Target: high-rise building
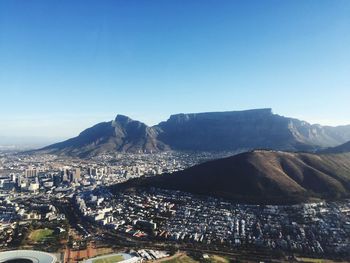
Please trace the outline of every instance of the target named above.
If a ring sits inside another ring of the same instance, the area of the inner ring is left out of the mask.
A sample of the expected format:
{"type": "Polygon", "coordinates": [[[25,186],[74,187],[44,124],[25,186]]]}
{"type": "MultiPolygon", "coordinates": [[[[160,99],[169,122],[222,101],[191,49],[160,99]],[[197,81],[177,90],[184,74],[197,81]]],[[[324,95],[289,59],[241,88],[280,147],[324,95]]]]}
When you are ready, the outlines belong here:
{"type": "MultiPolygon", "coordinates": [[[[11,181],[15,183],[17,179],[17,175],[12,173],[11,176],[11,181]]],[[[19,175],[18,174],[18,176],[19,176],[19,175]]]]}
{"type": "Polygon", "coordinates": [[[54,186],[58,187],[62,183],[63,175],[61,174],[57,174],[53,176],[53,180],[54,186]]]}
{"type": "Polygon", "coordinates": [[[88,171],[90,176],[96,176],[97,174],[97,169],[95,168],[89,168],[88,171]]]}
{"type": "Polygon", "coordinates": [[[21,187],[22,175],[18,175],[17,180],[17,186],[20,187],[21,187]]]}
{"type": "Polygon", "coordinates": [[[69,181],[69,173],[68,169],[64,168],[63,168],[61,172],[62,181],[65,182],[69,181]]]}
{"type": "Polygon", "coordinates": [[[79,168],[75,168],[73,173],[72,180],[72,181],[76,181],[75,182],[80,180],[81,176],[81,169],[79,168]]]}
{"type": "Polygon", "coordinates": [[[30,177],[36,177],[37,175],[37,170],[32,168],[28,168],[30,169],[26,169],[25,172],[25,177],[29,178],[30,177]]]}
{"type": "Polygon", "coordinates": [[[17,187],[22,189],[26,187],[28,182],[28,178],[23,175],[18,175],[17,180],[17,187]]]}

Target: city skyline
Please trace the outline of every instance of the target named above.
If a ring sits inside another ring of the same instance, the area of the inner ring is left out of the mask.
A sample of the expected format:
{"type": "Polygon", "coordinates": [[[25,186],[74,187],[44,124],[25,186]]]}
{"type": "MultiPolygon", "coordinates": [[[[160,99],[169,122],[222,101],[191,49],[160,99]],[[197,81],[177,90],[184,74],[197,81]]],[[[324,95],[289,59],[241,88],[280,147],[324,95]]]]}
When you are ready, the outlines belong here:
{"type": "Polygon", "coordinates": [[[348,101],[350,97],[349,53],[350,35],[350,3],[346,1],[282,1],[224,1],[219,5],[213,1],[154,1],[150,2],[114,1],[61,1],[57,2],[35,1],[1,1],[0,6],[0,84],[3,100],[0,106],[0,137],[21,137],[66,138],[75,136],[84,129],[99,122],[112,120],[118,112],[152,125],[168,118],[171,114],[180,113],[240,110],[271,107],[275,113],[325,125],[335,125],[350,124],[348,101]]]}

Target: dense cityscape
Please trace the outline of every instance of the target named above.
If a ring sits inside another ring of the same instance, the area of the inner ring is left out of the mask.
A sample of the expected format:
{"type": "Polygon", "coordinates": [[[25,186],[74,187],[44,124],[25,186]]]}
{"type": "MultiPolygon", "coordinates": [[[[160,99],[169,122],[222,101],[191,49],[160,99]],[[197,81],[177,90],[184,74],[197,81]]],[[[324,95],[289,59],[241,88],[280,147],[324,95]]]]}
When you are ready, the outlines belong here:
{"type": "Polygon", "coordinates": [[[45,240],[45,248],[57,253],[62,250],[60,257],[65,258],[67,246],[71,249],[84,249],[92,242],[113,245],[113,240],[117,235],[123,247],[132,247],[139,243],[167,244],[166,249],[171,245],[185,248],[189,245],[199,249],[219,250],[258,249],[269,251],[281,251],[289,255],[295,254],[334,257],[349,257],[350,245],[350,201],[320,202],[286,206],[236,204],[223,199],[193,195],[188,193],[152,188],[129,191],[116,191],[108,187],[134,178],[174,172],[208,160],[225,156],[231,153],[190,153],[166,152],[154,154],[128,154],[104,155],[86,160],[48,155],[36,155],[5,153],[1,154],[0,197],[0,247],[4,249],[30,246],[41,248],[41,243],[28,242],[28,235],[37,228],[45,227],[55,232],[56,240],[45,240]],[[126,242],[132,240],[130,244],[123,243],[122,239],[126,242]]]}

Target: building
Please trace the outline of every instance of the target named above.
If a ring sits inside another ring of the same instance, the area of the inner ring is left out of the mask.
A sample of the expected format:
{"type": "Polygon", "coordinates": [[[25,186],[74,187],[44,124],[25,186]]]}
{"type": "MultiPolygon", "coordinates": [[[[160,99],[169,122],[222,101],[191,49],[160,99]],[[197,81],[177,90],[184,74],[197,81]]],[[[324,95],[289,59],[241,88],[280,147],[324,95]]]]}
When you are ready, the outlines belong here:
{"type": "Polygon", "coordinates": [[[72,181],[75,182],[79,181],[81,178],[81,169],[79,168],[75,168],[72,174],[72,181]]]}
{"type": "Polygon", "coordinates": [[[11,250],[13,251],[0,252],[0,262],[26,262],[47,263],[53,263],[57,262],[57,258],[53,255],[45,252],[40,251],[28,250],[11,250]]]}
{"type": "Polygon", "coordinates": [[[29,178],[30,177],[36,177],[37,175],[37,170],[35,169],[29,168],[31,169],[26,169],[25,172],[25,177],[29,178]]]}

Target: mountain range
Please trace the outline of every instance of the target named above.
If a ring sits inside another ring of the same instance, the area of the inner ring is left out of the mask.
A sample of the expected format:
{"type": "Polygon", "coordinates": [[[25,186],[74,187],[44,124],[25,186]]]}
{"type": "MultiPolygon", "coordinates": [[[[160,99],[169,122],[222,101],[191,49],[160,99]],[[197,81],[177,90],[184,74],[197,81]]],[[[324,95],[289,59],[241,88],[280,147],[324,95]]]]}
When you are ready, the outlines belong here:
{"type": "Polygon", "coordinates": [[[143,123],[118,114],[114,121],[100,123],[81,132],[78,136],[65,141],[53,144],[38,150],[40,152],[69,155],[83,157],[87,157],[105,153],[122,152],[155,152],[171,150],[186,151],[243,151],[255,149],[267,149],[297,151],[314,151],[325,148],[337,146],[350,140],[350,125],[334,127],[317,125],[312,125],[307,122],[274,114],[271,109],[255,109],[255,110],[220,112],[181,114],[172,115],[168,120],[151,127],[143,123]]]}
{"type": "Polygon", "coordinates": [[[265,204],[286,204],[302,202],[319,199],[331,199],[346,198],[350,196],[350,153],[336,154],[317,154],[276,151],[256,150],[226,158],[207,162],[175,173],[136,179],[129,181],[124,184],[114,186],[115,189],[132,189],[136,187],[152,187],[170,189],[223,198],[239,202],[265,204]]]}

